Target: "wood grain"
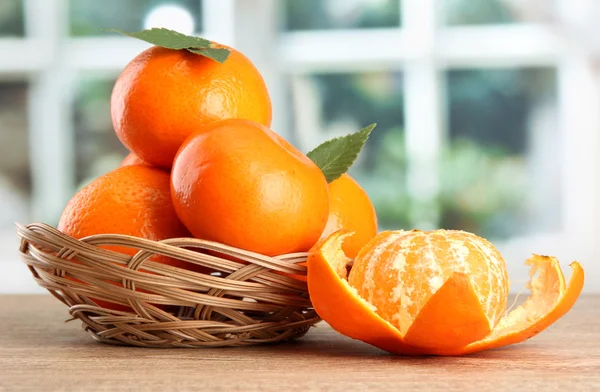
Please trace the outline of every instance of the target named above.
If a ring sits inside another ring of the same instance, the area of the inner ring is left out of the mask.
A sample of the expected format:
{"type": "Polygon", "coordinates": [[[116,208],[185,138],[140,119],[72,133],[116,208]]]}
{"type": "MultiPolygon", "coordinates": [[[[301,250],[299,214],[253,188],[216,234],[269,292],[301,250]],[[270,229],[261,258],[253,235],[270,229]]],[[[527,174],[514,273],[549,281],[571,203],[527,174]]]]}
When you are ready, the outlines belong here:
{"type": "Polygon", "coordinates": [[[581,298],[572,311],[556,324],[532,340],[518,345],[463,357],[449,358],[407,358],[393,356],[360,342],[341,336],[322,322],[298,342],[271,346],[217,349],[149,349],[107,346],[93,341],[80,327],[78,322],[63,323],[68,316],[66,307],[48,295],[31,296],[0,296],[0,391],[26,390],[45,391],[76,390],[131,390],[154,391],[188,390],[201,391],[301,391],[402,390],[447,391],[600,391],[600,296],[588,296],[581,298]]]}

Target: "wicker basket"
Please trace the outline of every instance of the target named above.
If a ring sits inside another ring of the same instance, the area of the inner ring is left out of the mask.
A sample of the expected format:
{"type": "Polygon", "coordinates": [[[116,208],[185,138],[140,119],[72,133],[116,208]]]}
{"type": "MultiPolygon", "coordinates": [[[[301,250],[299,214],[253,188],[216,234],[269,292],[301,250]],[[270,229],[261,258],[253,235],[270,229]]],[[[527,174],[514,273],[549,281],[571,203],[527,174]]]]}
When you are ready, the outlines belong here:
{"type": "Polygon", "coordinates": [[[76,240],[45,224],[34,223],[27,226],[17,225],[22,260],[28,267],[38,285],[46,289],[67,306],[73,319],[81,319],[84,328],[97,340],[105,343],[146,347],[205,347],[238,346],[279,342],[301,337],[320,319],[312,308],[306,282],[296,277],[306,276],[306,253],[300,253],[269,257],[212,242],[189,238],[171,239],[158,242],[124,235],[98,235],[76,240]],[[207,272],[200,273],[150,260],[157,254],[205,267],[207,272]],[[102,245],[121,246],[140,250],[133,256],[101,248],[102,245]]]}

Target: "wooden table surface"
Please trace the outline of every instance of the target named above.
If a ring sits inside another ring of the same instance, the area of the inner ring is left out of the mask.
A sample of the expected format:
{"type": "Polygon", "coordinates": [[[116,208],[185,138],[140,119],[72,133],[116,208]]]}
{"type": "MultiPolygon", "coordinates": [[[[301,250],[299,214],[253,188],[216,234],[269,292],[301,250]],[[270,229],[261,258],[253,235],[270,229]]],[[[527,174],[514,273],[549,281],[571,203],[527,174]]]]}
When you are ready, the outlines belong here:
{"type": "Polygon", "coordinates": [[[444,358],[440,357],[408,358],[393,356],[363,343],[341,336],[322,322],[298,342],[271,346],[217,349],[149,349],[110,346],[96,342],[81,329],[79,322],[63,323],[68,317],[67,308],[49,295],[23,296],[0,296],[0,391],[25,390],[45,391],[66,390],[118,390],[165,391],[186,390],[203,391],[314,391],[319,390],[342,391],[360,390],[487,391],[600,391],[600,296],[583,296],[571,312],[550,328],[530,341],[518,345],[463,357],[444,358]]]}

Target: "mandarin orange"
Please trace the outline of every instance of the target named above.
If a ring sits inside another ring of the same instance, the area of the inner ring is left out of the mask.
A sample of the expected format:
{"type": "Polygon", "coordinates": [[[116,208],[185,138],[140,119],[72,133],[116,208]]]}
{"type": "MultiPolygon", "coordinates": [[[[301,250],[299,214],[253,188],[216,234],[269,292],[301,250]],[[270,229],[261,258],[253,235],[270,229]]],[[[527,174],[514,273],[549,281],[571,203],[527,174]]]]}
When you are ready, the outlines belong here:
{"type": "Polygon", "coordinates": [[[137,165],[149,165],[149,164],[145,162],[135,154],[133,153],[129,153],[121,162],[119,166],[119,167],[137,165]]]}
{"type": "Polygon", "coordinates": [[[526,262],[531,268],[530,296],[523,304],[507,314],[506,307],[508,285],[506,269],[500,253],[487,241],[472,234],[459,231],[436,230],[431,232],[411,231],[384,232],[378,235],[358,253],[348,277],[347,268],[351,260],[342,252],[342,243],[349,234],[339,230],[312,248],[308,261],[308,283],[311,300],[318,314],[339,332],[394,353],[404,355],[460,355],[520,342],[535,336],[568,312],[577,300],[584,283],[584,271],[578,262],[572,262],[573,273],[567,287],[558,261],[552,257],[535,255],[526,262]]]}
{"type": "Polygon", "coordinates": [[[325,239],[335,231],[342,230],[353,233],[343,242],[343,249],[348,257],[353,258],[357,255],[360,249],[372,238],[377,234],[378,226],[376,212],[374,207],[368,195],[362,187],[349,174],[344,174],[329,184],[329,216],[325,229],[321,235],[321,239],[325,239]]]}
{"type": "Polygon", "coordinates": [[[327,222],[329,201],[326,179],[321,171],[312,161],[281,137],[266,127],[256,122],[244,120],[225,120],[206,127],[188,138],[182,146],[175,159],[171,177],[173,203],[178,216],[195,237],[214,241],[271,256],[295,252],[308,251],[319,238],[327,222]]]}
{"type": "MultiPolygon", "coordinates": [[[[157,241],[169,238],[190,237],[189,232],[177,217],[171,201],[169,173],[158,168],[142,165],[134,165],[119,168],[96,179],[76,193],[68,203],[59,221],[58,230],[77,239],[97,234],[121,234],[135,236],[157,241]]],[[[110,249],[133,256],[138,250],[124,247],[108,247],[110,249]]],[[[181,267],[186,267],[188,263],[180,262],[166,257],[159,260],[181,267]]]]}
{"type": "Polygon", "coordinates": [[[169,168],[178,149],[187,137],[202,126],[215,121],[233,118],[253,120],[270,127],[271,117],[271,101],[263,78],[249,59],[241,53],[231,48],[229,58],[223,63],[183,50],[173,50],[155,46],[140,53],[126,66],[115,83],[111,99],[111,114],[114,128],[121,142],[144,161],[157,166],[169,168]]]}
{"type": "MultiPolygon", "coordinates": [[[[455,321],[460,324],[470,319],[474,325],[481,325],[480,320],[485,320],[479,336],[471,324],[470,329],[449,328],[454,334],[438,341],[432,331],[428,331],[428,337],[434,346],[471,343],[470,339],[476,340],[487,335],[500,319],[506,306],[508,291],[508,279],[505,262],[500,253],[487,241],[467,232],[442,230],[430,232],[424,232],[416,231],[391,231],[383,232],[361,250],[348,277],[349,284],[356,289],[359,295],[377,308],[377,313],[383,318],[389,321],[403,334],[407,333],[425,306],[447,281],[457,273],[467,274],[477,301],[469,315],[460,313],[450,303],[445,308],[452,314],[462,319],[455,321]]],[[[453,323],[452,319],[447,317],[442,320],[425,320],[425,324],[430,326],[453,323]]],[[[455,303],[457,307],[464,306],[460,303],[455,303]]]]}
{"type": "MultiPolygon", "coordinates": [[[[59,221],[58,228],[61,232],[78,239],[97,234],[124,234],[158,241],[169,238],[190,237],[189,233],[177,217],[170,198],[169,174],[163,170],[145,165],[132,165],[119,168],[96,179],[76,193],[68,203],[59,221]]],[[[203,267],[166,257],[152,257],[152,260],[199,272],[206,272],[203,267]]],[[[90,298],[101,307],[115,310],[132,312],[131,307],[95,298],[90,298]]],[[[133,256],[138,249],[115,246],[101,246],[105,248],[133,256]]],[[[108,281],[108,283],[122,287],[121,283],[108,281]]],[[[74,277],[66,276],[70,280],[81,281],[74,277]]],[[[137,288],[136,291],[147,292],[137,288]]]]}

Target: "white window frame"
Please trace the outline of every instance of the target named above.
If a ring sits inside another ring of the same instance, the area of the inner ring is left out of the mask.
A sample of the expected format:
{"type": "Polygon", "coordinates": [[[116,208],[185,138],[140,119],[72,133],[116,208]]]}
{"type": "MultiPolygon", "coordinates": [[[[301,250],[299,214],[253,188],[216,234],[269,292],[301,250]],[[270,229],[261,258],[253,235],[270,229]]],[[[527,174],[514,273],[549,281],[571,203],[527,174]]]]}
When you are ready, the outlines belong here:
{"type": "MultiPolygon", "coordinates": [[[[400,0],[404,22],[400,28],[278,32],[277,8],[281,3],[276,0],[203,0],[203,36],[235,47],[250,57],[264,75],[272,96],[274,111],[273,129],[289,137],[285,77],[320,72],[347,72],[397,69],[403,71],[405,125],[408,159],[408,188],[410,195],[435,208],[434,200],[439,188],[437,161],[446,136],[446,109],[443,103],[445,87],[444,71],[459,68],[549,66],[557,69],[558,83],[557,87],[561,151],[560,156],[547,158],[560,160],[562,187],[562,228],[554,233],[516,237],[496,243],[507,260],[512,281],[525,281],[528,273],[522,263],[533,252],[557,255],[565,266],[574,258],[584,263],[589,281],[600,281],[600,265],[594,261],[600,253],[595,244],[600,231],[600,157],[600,87],[598,73],[593,68],[594,51],[542,24],[518,24],[440,27],[439,19],[441,0],[400,0]]],[[[67,0],[25,0],[26,37],[17,39],[0,37],[0,53],[11,54],[0,61],[0,80],[16,78],[29,81],[28,116],[33,189],[32,202],[33,216],[43,222],[61,211],[75,187],[74,140],[71,106],[74,83],[79,72],[91,71],[114,76],[138,53],[150,45],[131,39],[114,36],[68,38],[67,0]]],[[[16,242],[13,250],[1,249],[0,254],[0,292],[40,292],[22,264],[16,260],[16,242]]],[[[590,0],[559,0],[561,14],[575,21],[583,15],[590,0]]],[[[0,244],[10,247],[14,245],[0,232],[0,244]]],[[[588,285],[586,291],[600,291],[588,285]]],[[[437,222],[418,222],[433,225],[437,222]]]]}

